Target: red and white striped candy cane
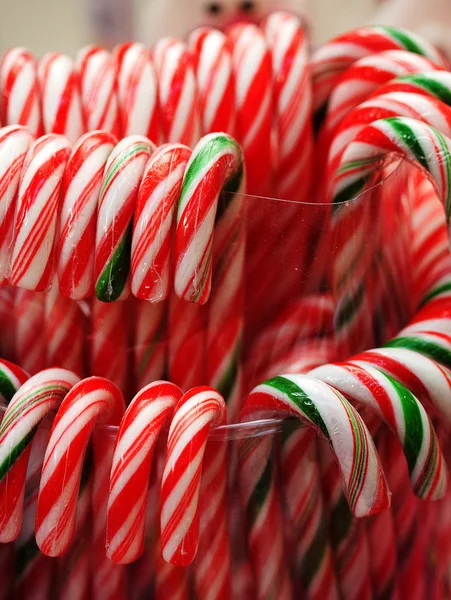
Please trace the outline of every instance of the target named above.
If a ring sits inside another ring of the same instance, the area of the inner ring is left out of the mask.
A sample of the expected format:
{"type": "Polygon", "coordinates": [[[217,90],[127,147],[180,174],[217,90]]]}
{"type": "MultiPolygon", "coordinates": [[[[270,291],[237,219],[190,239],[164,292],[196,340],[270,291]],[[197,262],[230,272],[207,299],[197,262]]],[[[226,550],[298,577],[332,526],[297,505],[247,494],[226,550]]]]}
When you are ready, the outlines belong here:
{"type": "Polygon", "coordinates": [[[65,135],[73,144],[85,131],[85,126],[81,103],[78,75],[73,61],[70,57],[56,53],[48,53],[39,62],[38,74],[42,107],[42,116],[44,133],[52,133],[65,135]]]}
{"type": "Polygon", "coordinates": [[[66,297],[78,300],[89,297],[94,290],[94,263],[97,215],[97,207],[106,163],[117,141],[111,134],[99,130],[83,135],[75,144],[67,164],[63,182],[61,208],[60,212],[58,272],[60,291],[66,297]]]}
{"type": "Polygon", "coordinates": [[[145,168],[137,199],[133,228],[131,267],[131,283],[132,293],[138,298],[156,303],[167,298],[170,288],[170,264],[174,216],[176,207],[179,200],[186,166],[191,155],[191,149],[181,144],[167,144],[158,149],[149,160],[145,168]]]}
{"type": "Polygon", "coordinates": [[[95,269],[96,285],[96,294],[98,299],[104,302],[112,302],[119,299],[124,300],[129,294],[130,247],[132,234],[132,220],[136,201],[145,166],[155,148],[152,142],[145,137],[136,135],[126,137],[117,144],[107,160],[100,194],[97,223],[95,269]]]}
{"type": "Polygon", "coordinates": [[[21,171],[28,151],[34,140],[32,133],[27,128],[20,126],[11,126],[0,129],[0,285],[7,283],[9,265],[14,232],[14,218],[21,171]]]}
{"type": "Polygon", "coordinates": [[[63,400],[54,420],[44,460],[40,484],[36,521],[36,540],[42,552],[48,556],[62,556],[72,543],[75,526],[77,500],[84,457],[91,434],[97,422],[112,425],[118,424],[125,408],[123,396],[114,384],[103,378],[91,377],[76,384],[63,400]]]}
{"type": "Polygon", "coordinates": [[[22,518],[22,506],[24,495],[26,474],[31,448],[31,444],[38,425],[52,409],[54,409],[68,392],[80,379],[72,372],[62,369],[49,369],[39,373],[25,382],[14,396],[7,408],[0,429],[0,539],[2,543],[13,541],[20,533],[22,518]]]}
{"type": "Polygon", "coordinates": [[[233,135],[235,127],[235,118],[234,101],[235,97],[234,80],[232,65],[231,46],[226,36],[220,31],[206,27],[197,28],[190,36],[188,43],[195,61],[198,91],[198,98],[201,123],[201,135],[222,131],[233,135]]]}
{"type": "Polygon", "coordinates": [[[0,65],[0,74],[1,122],[5,125],[22,125],[28,127],[34,135],[39,135],[41,131],[41,112],[36,59],[26,48],[17,47],[10,50],[4,55],[0,65]]]}
{"type": "Polygon", "coordinates": [[[275,12],[264,23],[263,30],[271,52],[274,82],[275,117],[277,136],[276,179],[276,198],[304,201],[311,201],[311,188],[313,172],[313,147],[312,96],[308,52],[308,39],[299,19],[291,13],[275,12]]]}
{"type": "Polygon", "coordinates": [[[158,104],[157,78],[154,66],[149,52],[141,43],[124,43],[117,47],[114,52],[117,68],[117,89],[122,136],[134,135],[144,135],[158,144],[160,140],[160,124],[158,104]]]}
{"type": "Polygon", "coordinates": [[[334,141],[331,146],[328,158],[328,171],[330,175],[334,174],[339,166],[343,155],[348,145],[364,127],[379,119],[394,117],[406,117],[422,121],[438,129],[447,136],[451,136],[451,108],[438,99],[417,94],[400,92],[393,92],[388,94],[378,95],[363,102],[353,110],[350,111],[342,121],[335,133],[334,141]]]}
{"type": "Polygon", "coordinates": [[[424,73],[443,70],[444,66],[439,65],[424,57],[404,50],[390,50],[362,58],[345,71],[338,81],[331,94],[328,107],[328,115],[324,127],[331,136],[348,112],[352,110],[364,101],[380,87],[391,80],[401,76],[413,73],[424,73]]]}
{"type": "Polygon", "coordinates": [[[51,282],[53,272],[54,240],[60,191],[65,168],[69,157],[70,147],[66,138],[58,135],[50,134],[38,139],[31,147],[25,159],[20,184],[16,210],[14,244],[11,261],[10,283],[15,286],[38,291],[47,290],[51,282]]]}
{"type": "Polygon", "coordinates": [[[11,315],[14,311],[15,301],[18,289],[9,286],[0,287],[0,326],[2,330],[2,336],[0,342],[0,352],[1,356],[10,361],[18,362],[16,350],[16,319],[11,319],[11,315]]]}
{"type": "Polygon", "coordinates": [[[406,50],[425,57],[440,65],[446,66],[446,63],[437,50],[422,38],[407,30],[398,28],[381,26],[359,28],[336,37],[316,50],[313,55],[311,61],[314,101],[314,109],[316,116],[321,117],[320,113],[325,111],[329,97],[341,75],[358,60],[370,55],[389,50],[406,50]]]}
{"type": "Polygon", "coordinates": [[[162,427],[169,423],[176,405],[183,395],[179,387],[164,381],[157,381],[142,389],[132,401],[121,421],[115,447],[111,472],[107,527],[107,556],[116,563],[126,564],[137,560],[144,548],[144,538],[145,516],[152,458],[155,446],[162,427]]]}
{"type": "Polygon", "coordinates": [[[198,141],[200,134],[199,108],[197,94],[197,88],[192,56],[187,47],[184,43],[174,38],[163,38],[154,47],[153,56],[157,73],[159,90],[160,118],[164,141],[171,143],[181,143],[193,148],[198,141]]]}
{"type": "Polygon", "coordinates": [[[228,35],[233,47],[232,53],[235,82],[236,136],[243,147],[248,177],[248,192],[255,195],[270,196],[272,185],[272,163],[271,148],[272,108],[273,98],[271,57],[268,46],[262,32],[254,25],[236,25],[229,30],[228,35]]]}
{"type": "MultiPolygon", "coordinates": [[[[226,455],[222,450],[223,444],[214,441],[206,454],[208,437],[212,427],[226,424],[226,407],[222,396],[212,388],[200,387],[187,392],[177,404],[169,431],[168,448],[161,488],[161,535],[163,558],[172,564],[183,566],[190,564],[196,556],[198,541],[199,513],[198,508],[201,473],[205,456],[209,457],[210,464],[214,455],[217,460],[215,467],[217,473],[226,479],[226,455]]],[[[217,481],[210,490],[210,500],[219,507],[224,505],[225,498],[219,496],[218,491],[222,490],[221,482],[217,481]]],[[[224,562],[230,558],[226,554],[221,557],[224,562]]],[[[224,512],[222,519],[227,519],[224,512]]]]}
{"type": "Polygon", "coordinates": [[[105,131],[117,136],[121,133],[120,128],[118,102],[116,86],[117,82],[117,74],[115,61],[111,53],[103,48],[94,45],[90,45],[83,48],[78,52],[76,60],[76,67],[79,79],[81,100],[86,122],[86,128],[88,132],[99,130],[105,131]]]}

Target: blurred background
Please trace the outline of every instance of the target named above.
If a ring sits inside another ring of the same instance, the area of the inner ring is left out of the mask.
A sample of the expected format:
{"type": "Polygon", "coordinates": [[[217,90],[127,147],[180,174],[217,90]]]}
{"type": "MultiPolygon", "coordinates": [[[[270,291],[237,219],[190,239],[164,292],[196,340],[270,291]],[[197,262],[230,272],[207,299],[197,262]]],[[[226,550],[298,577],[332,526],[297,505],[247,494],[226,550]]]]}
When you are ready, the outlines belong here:
{"type": "MultiPolygon", "coordinates": [[[[24,45],[39,56],[48,51],[58,51],[73,55],[82,46],[90,42],[107,43],[110,37],[114,42],[116,36],[130,38],[140,17],[144,0],[15,0],[11,1],[0,0],[1,7],[0,32],[0,53],[13,46],[24,45]]],[[[314,7],[314,41],[320,42],[338,33],[365,22],[370,19],[376,0],[308,0],[314,7]]],[[[191,0],[179,0],[188,5],[191,0]]]]}

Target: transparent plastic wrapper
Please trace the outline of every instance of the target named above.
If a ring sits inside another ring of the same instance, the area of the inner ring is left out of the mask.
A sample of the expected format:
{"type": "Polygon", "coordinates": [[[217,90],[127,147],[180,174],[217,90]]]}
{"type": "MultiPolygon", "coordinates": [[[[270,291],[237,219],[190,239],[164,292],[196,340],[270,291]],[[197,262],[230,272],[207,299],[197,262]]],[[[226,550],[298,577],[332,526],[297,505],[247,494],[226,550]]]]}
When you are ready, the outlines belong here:
{"type": "MultiPolygon", "coordinates": [[[[427,292],[447,270],[447,238],[444,211],[425,175],[405,163],[388,162],[375,171],[367,190],[352,200],[334,204],[302,203],[273,199],[226,192],[221,195],[211,249],[211,272],[200,262],[187,288],[177,287],[177,252],[170,258],[166,228],[160,228],[162,260],[134,269],[133,258],[143,242],[138,233],[116,263],[89,264],[95,277],[81,279],[81,287],[66,282],[59,292],[57,278],[46,292],[4,286],[0,288],[1,358],[0,394],[7,411],[0,432],[12,442],[0,465],[8,474],[0,480],[0,568],[4,583],[0,598],[50,598],[50,588],[57,598],[268,598],[337,598],[404,597],[412,583],[445,598],[448,588],[451,506],[446,493],[450,384],[446,334],[437,342],[441,327],[427,292]],[[31,399],[33,410],[15,424],[15,409],[31,399]],[[430,234],[438,247],[431,262],[426,257],[430,234]],[[417,234],[418,217],[430,223],[423,236],[417,234]],[[405,340],[422,345],[423,352],[414,356],[405,340]],[[18,425],[26,451],[16,442],[18,425]],[[27,373],[15,371],[8,361],[22,366],[27,373]],[[185,288],[196,302],[181,299],[185,288]],[[197,283],[208,281],[197,297],[197,283]],[[67,298],[76,289],[81,299],[67,298]],[[166,259],[175,264],[165,271],[166,259]]],[[[153,185],[138,154],[151,151],[135,138],[130,176],[120,189],[134,194],[133,176],[153,185]]],[[[188,151],[180,144],[169,158],[186,164],[188,151]]],[[[168,159],[162,149],[151,158],[162,169],[168,159]]],[[[103,148],[112,141],[95,138],[103,148]]],[[[439,319],[448,318],[446,304],[439,319]]],[[[119,235],[130,235],[126,225],[119,235]]]]}

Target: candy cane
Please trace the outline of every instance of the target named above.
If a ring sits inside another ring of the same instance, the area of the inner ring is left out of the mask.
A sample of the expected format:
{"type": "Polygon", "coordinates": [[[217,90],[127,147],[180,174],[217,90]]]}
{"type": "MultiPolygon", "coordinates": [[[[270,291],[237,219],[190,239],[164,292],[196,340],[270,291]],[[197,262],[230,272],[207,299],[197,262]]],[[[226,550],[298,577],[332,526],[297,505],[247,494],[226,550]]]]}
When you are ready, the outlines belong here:
{"type": "MultiPolygon", "coordinates": [[[[223,398],[210,387],[195,388],[183,396],[176,407],[169,431],[168,450],[163,475],[161,493],[161,535],[163,556],[167,562],[181,566],[189,565],[196,555],[198,540],[198,503],[200,484],[200,476],[210,430],[213,426],[226,424],[226,408],[223,398]],[[195,448],[192,446],[195,439],[195,448]]],[[[215,467],[217,473],[225,477],[225,454],[219,442],[214,442],[217,446],[217,453],[212,446],[206,455],[211,463],[213,457],[217,459],[215,467]]],[[[213,485],[210,491],[211,501],[222,505],[223,499],[217,496],[217,488],[213,485]]],[[[222,556],[224,566],[228,556],[222,556]]],[[[225,520],[225,513],[220,516],[225,520]]]]}
{"type": "Polygon", "coordinates": [[[41,115],[37,73],[37,63],[33,55],[25,48],[18,47],[10,50],[4,55],[0,65],[1,120],[4,125],[22,125],[28,127],[34,135],[39,135],[41,131],[41,115]]]}
{"type": "Polygon", "coordinates": [[[418,497],[431,500],[442,498],[446,490],[447,480],[446,467],[435,431],[425,410],[409,390],[390,377],[368,365],[361,367],[354,365],[342,364],[344,365],[324,365],[312,371],[310,375],[316,377],[337,389],[349,399],[371,409],[384,421],[398,437],[407,459],[412,488],[418,497]]]}
{"type": "Polygon", "coordinates": [[[97,420],[106,424],[118,424],[124,409],[124,399],[118,388],[106,379],[95,377],[91,377],[76,384],[63,400],[54,421],[45,455],[41,477],[36,518],[36,541],[42,552],[48,556],[61,556],[68,549],[73,537],[75,526],[77,499],[83,462],[89,439],[97,420]]]}
{"type": "Polygon", "coordinates": [[[117,68],[117,89],[119,105],[119,111],[123,135],[127,136],[132,134],[143,135],[157,143],[160,139],[160,126],[158,110],[158,104],[157,79],[155,69],[149,53],[143,45],[138,43],[126,43],[116,47],[114,52],[117,68]]]}
{"type": "Polygon", "coordinates": [[[58,271],[60,291],[65,296],[77,300],[90,296],[94,289],[94,263],[97,211],[97,204],[99,199],[105,165],[116,143],[115,137],[105,132],[95,131],[81,137],[74,146],[67,165],[63,182],[60,218],[59,252],[58,271]]]}
{"type": "Polygon", "coordinates": [[[451,383],[451,372],[427,357],[412,351],[402,348],[392,348],[388,347],[365,351],[349,360],[350,364],[362,366],[373,365],[411,390],[429,410],[443,421],[448,428],[451,424],[451,413],[449,402],[451,383]]]}
{"type": "Polygon", "coordinates": [[[17,362],[16,343],[16,321],[11,319],[11,315],[14,310],[14,305],[18,289],[8,286],[0,287],[0,326],[2,329],[2,334],[0,342],[0,354],[6,359],[17,362]]]}
{"type": "Polygon", "coordinates": [[[344,487],[352,513],[355,517],[367,516],[379,512],[388,506],[387,488],[379,460],[370,435],[360,416],[341,394],[326,384],[306,375],[288,375],[271,379],[254,389],[248,397],[242,410],[241,419],[248,420],[257,415],[261,417],[267,414],[280,412],[285,416],[296,416],[327,439],[338,461],[344,487]]]}
{"type": "Polygon", "coordinates": [[[233,135],[235,124],[234,97],[234,81],[232,65],[231,46],[226,36],[220,31],[205,27],[201,27],[193,32],[189,37],[188,44],[195,59],[198,93],[198,99],[201,122],[201,131],[202,135],[215,132],[223,131],[233,135]]]}
{"type": "Polygon", "coordinates": [[[144,547],[145,510],[146,506],[152,457],[157,439],[161,430],[169,421],[176,405],[182,396],[181,390],[175,385],[162,381],[158,381],[147,386],[136,395],[129,406],[121,422],[116,442],[111,473],[107,528],[107,556],[116,563],[126,564],[135,560],[142,554],[144,547]]]}
{"type": "Polygon", "coordinates": [[[328,99],[341,74],[359,59],[388,50],[406,50],[424,56],[437,64],[445,66],[442,58],[435,48],[420,37],[410,31],[391,27],[375,26],[371,27],[365,27],[340,35],[317,49],[311,60],[311,67],[313,83],[313,96],[314,110],[317,117],[326,109],[328,99]]]}
{"type": "Polygon", "coordinates": [[[33,142],[33,136],[29,130],[20,126],[11,126],[0,129],[0,284],[5,284],[7,280],[10,257],[14,231],[14,216],[21,171],[28,151],[33,142]]]}
{"type": "Polygon", "coordinates": [[[362,58],[356,62],[342,75],[334,88],[329,100],[327,121],[323,126],[332,134],[349,111],[352,110],[364,101],[381,86],[391,80],[404,75],[415,73],[425,73],[440,70],[444,68],[422,56],[401,50],[391,50],[362,58]]]}
{"type": "Polygon", "coordinates": [[[422,121],[438,130],[445,135],[451,135],[451,108],[438,99],[417,94],[400,92],[393,92],[383,95],[379,95],[362,103],[354,110],[350,111],[341,123],[335,134],[334,141],[331,147],[328,159],[328,165],[329,173],[335,173],[340,164],[341,159],[348,145],[362,130],[366,126],[379,119],[395,117],[406,117],[422,121]]]}
{"type": "Polygon", "coordinates": [[[268,45],[271,50],[274,82],[274,99],[275,105],[278,148],[276,180],[276,197],[309,202],[311,189],[313,165],[312,98],[312,94],[308,58],[308,41],[299,19],[290,13],[276,12],[267,19],[263,28],[268,45]]]}
{"type": "Polygon", "coordinates": [[[133,229],[131,269],[131,282],[132,292],[136,297],[156,303],[167,298],[169,291],[171,244],[175,208],[179,200],[186,166],[191,155],[191,149],[181,144],[169,144],[163,146],[155,152],[146,165],[137,199],[133,229]]]}
{"type": "Polygon", "coordinates": [[[262,32],[257,27],[250,25],[236,25],[229,30],[228,35],[233,47],[232,55],[236,86],[235,91],[236,121],[237,140],[242,144],[245,157],[248,176],[248,191],[252,194],[266,196],[271,194],[272,161],[271,156],[272,100],[272,76],[270,52],[262,32]]]}
{"type": "Polygon", "coordinates": [[[49,134],[37,140],[31,147],[26,157],[21,178],[17,203],[14,243],[11,262],[10,284],[23,288],[40,291],[48,289],[53,273],[53,248],[56,225],[57,210],[62,180],[70,151],[69,144],[65,137],[49,134]]]}
{"type": "Polygon", "coordinates": [[[192,148],[198,142],[200,129],[196,79],[194,71],[192,57],[188,49],[183,42],[173,38],[162,38],[155,46],[153,54],[158,79],[159,91],[160,117],[164,140],[170,143],[182,143],[192,148]]]}
{"type": "MultiPolygon", "coordinates": [[[[212,270],[211,266],[213,239],[213,229],[217,213],[219,198],[228,207],[221,211],[219,222],[227,220],[241,207],[238,195],[244,190],[243,159],[240,147],[232,137],[225,134],[210,134],[202,139],[196,147],[186,169],[177,215],[177,223],[175,245],[175,291],[180,298],[203,305],[208,299],[211,290],[212,270]]],[[[235,232],[230,227],[230,236],[235,232]]]]}
{"type": "Polygon", "coordinates": [[[7,408],[0,429],[0,539],[2,543],[8,542],[16,539],[20,532],[22,519],[22,505],[24,496],[26,472],[31,448],[31,444],[38,425],[45,417],[61,400],[76,383],[80,379],[73,373],[63,369],[48,369],[29,379],[16,393],[7,408]]]}
{"type": "Polygon", "coordinates": [[[105,302],[110,302],[120,299],[124,299],[129,295],[128,280],[130,260],[131,224],[137,196],[145,165],[154,149],[153,145],[147,138],[140,136],[129,136],[117,144],[107,161],[100,195],[98,212],[96,242],[95,273],[97,298],[105,302]]]}
{"type": "Polygon", "coordinates": [[[441,100],[446,104],[451,104],[451,73],[444,71],[434,71],[425,73],[416,73],[396,78],[378,89],[374,92],[373,96],[394,92],[406,92],[426,95],[435,97],[441,100]]]}
{"type": "Polygon", "coordinates": [[[115,61],[112,55],[107,50],[93,45],[82,48],[78,53],[76,60],[76,67],[79,79],[81,100],[86,122],[86,131],[91,132],[97,130],[102,130],[117,136],[120,132],[118,102],[116,86],[117,74],[115,61]]]}
{"type": "Polygon", "coordinates": [[[71,58],[62,54],[48,53],[40,61],[38,71],[39,82],[42,105],[42,115],[44,132],[64,135],[73,143],[80,137],[85,130],[84,120],[82,112],[78,76],[76,72],[74,63],[71,58]]]}

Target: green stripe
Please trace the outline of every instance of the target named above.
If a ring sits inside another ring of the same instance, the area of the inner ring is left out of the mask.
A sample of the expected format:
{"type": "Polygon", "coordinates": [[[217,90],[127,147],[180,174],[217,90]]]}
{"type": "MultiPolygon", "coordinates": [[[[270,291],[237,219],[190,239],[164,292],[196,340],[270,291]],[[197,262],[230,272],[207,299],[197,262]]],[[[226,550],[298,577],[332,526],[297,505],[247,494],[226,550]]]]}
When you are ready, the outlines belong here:
{"type": "Polygon", "coordinates": [[[439,451],[436,437],[431,435],[431,446],[421,476],[418,480],[415,491],[416,495],[421,498],[426,496],[431,488],[432,480],[437,476],[438,456],[439,451]]]}
{"type": "Polygon", "coordinates": [[[384,345],[385,347],[400,348],[408,349],[431,358],[451,368],[451,352],[447,349],[436,344],[416,337],[398,337],[388,342],[384,345]]]}
{"type": "Polygon", "coordinates": [[[349,501],[351,506],[354,507],[356,503],[358,494],[362,488],[363,481],[365,473],[365,467],[367,455],[366,446],[362,441],[364,434],[361,421],[357,421],[354,413],[351,409],[351,407],[341,394],[339,395],[343,400],[342,404],[346,411],[353,431],[355,435],[355,450],[354,455],[356,458],[355,466],[351,475],[348,488],[349,490],[349,501]]]}
{"type": "Polygon", "coordinates": [[[385,119],[385,120],[409,148],[423,168],[429,172],[430,168],[427,158],[425,155],[422,147],[418,140],[417,136],[411,128],[405,122],[402,118],[393,117],[385,119]]]}
{"type": "Polygon", "coordinates": [[[445,292],[451,291],[451,282],[447,282],[431,290],[424,298],[421,303],[419,307],[421,308],[422,307],[431,300],[441,294],[445,292]]]}
{"type": "Polygon", "coordinates": [[[12,448],[9,454],[5,459],[0,465],[0,481],[4,480],[3,479],[27,447],[31,442],[34,436],[37,429],[36,425],[25,437],[21,439],[17,445],[12,448]]]}
{"type": "Polygon", "coordinates": [[[217,135],[206,143],[197,153],[193,158],[185,174],[183,182],[181,194],[179,202],[177,218],[179,218],[181,209],[184,203],[184,198],[188,193],[194,181],[205,167],[208,164],[213,160],[216,155],[222,154],[229,149],[233,147],[239,150],[239,146],[231,137],[224,135],[217,135]]]}
{"type": "Polygon", "coordinates": [[[264,385],[274,388],[288,397],[305,415],[324,435],[330,442],[330,436],[326,426],[315,404],[311,399],[297,384],[286,378],[279,376],[266,381],[264,385]]]}
{"type": "Polygon", "coordinates": [[[404,31],[394,27],[385,26],[381,28],[381,29],[392,37],[397,41],[407,50],[414,53],[421,55],[426,56],[424,49],[411,37],[404,31]]]}
{"type": "Polygon", "coordinates": [[[132,223],[129,223],[113,255],[100,276],[96,285],[96,295],[99,300],[105,302],[112,302],[118,300],[123,292],[128,278],[130,267],[132,232],[132,223]]]}
{"type": "Polygon", "coordinates": [[[266,501],[273,481],[273,467],[272,462],[269,458],[266,466],[250,498],[246,511],[248,526],[252,528],[266,501]]]}
{"type": "Polygon", "coordinates": [[[0,435],[4,434],[12,424],[15,421],[20,417],[25,409],[29,410],[31,408],[36,404],[50,398],[54,395],[59,394],[63,395],[67,393],[68,389],[67,386],[51,384],[38,390],[32,390],[18,402],[14,404],[6,414],[0,426],[0,435]]]}
{"type": "Polygon", "coordinates": [[[443,102],[447,105],[451,105],[451,90],[438,81],[430,77],[426,74],[414,74],[407,76],[398,78],[394,83],[399,82],[405,82],[412,83],[422,88],[430,94],[443,102]]]}
{"type": "Polygon", "coordinates": [[[0,398],[5,402],[3,403],[9,404],[17,389],[5,372],[0,370],[0,398]]]}
{"type": "Polygon", "coordinates": [[[388,375],[382,373],[383,376],[390,382],[396,393],[401,403],[405,427],[405,433],[403,445],[403,449],[407,460],[410,475],[416,466],[423,446],[424,436],[424,432],[423,423],[418,403],[412,393],[404,386],[388,375]]]}
{"type": "Polygon", "coordinates": [[[339,310],[334,320],[336,329],[340,330],[349,323],[354,315],[358,310],[361,305],[363,300],[365,297],[365,282],[362,282],[354,295],[349,298],[343,305],[339,310]]]}
{"type": "Polygon", "coordinates": [[[440,166],[444,166],[446,173],[446,184],[447,194],[445,199],[444,197],[445,211],[446,217],[448,224],[450,220],[451,204],[451,200],[450,196],[451,192],[451,156],[449,151],[449,147],[440,131],[435,130],[435,135],[440,147],[440,166]]]}

